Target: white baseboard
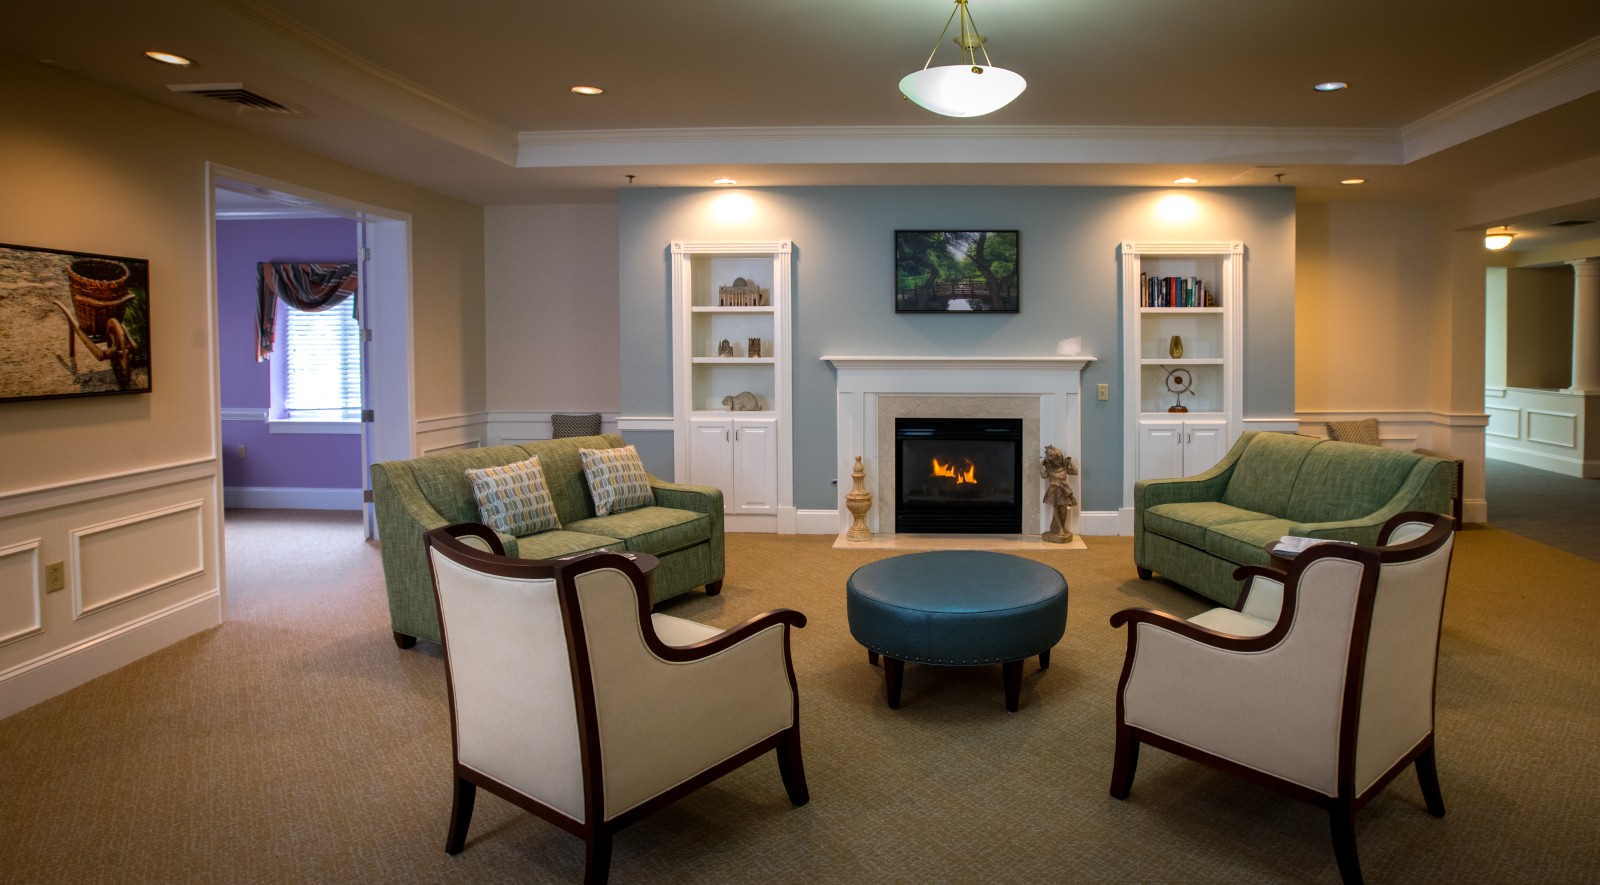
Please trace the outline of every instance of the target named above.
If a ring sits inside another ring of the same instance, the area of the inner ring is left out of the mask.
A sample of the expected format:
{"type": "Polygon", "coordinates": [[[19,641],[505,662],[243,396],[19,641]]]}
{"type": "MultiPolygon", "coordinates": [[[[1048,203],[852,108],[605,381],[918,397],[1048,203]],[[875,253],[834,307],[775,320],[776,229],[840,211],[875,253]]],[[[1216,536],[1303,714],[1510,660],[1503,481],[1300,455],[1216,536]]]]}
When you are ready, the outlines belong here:
{"type": "Polygon", "coordinates": [[[1593,478],[1600,477],[1600,461],[1586,461],[1580,458],[1559,456],[1498,444],[1486,440],[1485,445],[1486,457],[1579,478],[1593,478]]]}
{"type": "Polygon", "coordinates": [[[1081,511],[1077,533],[1088,536],[1110,536],[1131,534],[1131,510],[1126,530],[1123,526],[1123,521],[1119,511],[1081,511]]]}
{"type": "Polygon", "coordinates": [[[16,666],[0,674],[0,719],[8,717],[221,623],[221,593],[214,589],[205,593],[45,656],[16,666]]]}
{"type": "Polygon", "coordinates": [[[237,487],[225,487],[224,492],[224,506],[230,508],[345,510],[359,510],[363,508],[362,489],[237,487]]]}
{"type": "Polygon", "coordinates": [[[794,529],[796,534],[813,534],[836,535],[848,526],[848,522],[841,522],[841,514],[836,510],[795,510],[794,529]]]}

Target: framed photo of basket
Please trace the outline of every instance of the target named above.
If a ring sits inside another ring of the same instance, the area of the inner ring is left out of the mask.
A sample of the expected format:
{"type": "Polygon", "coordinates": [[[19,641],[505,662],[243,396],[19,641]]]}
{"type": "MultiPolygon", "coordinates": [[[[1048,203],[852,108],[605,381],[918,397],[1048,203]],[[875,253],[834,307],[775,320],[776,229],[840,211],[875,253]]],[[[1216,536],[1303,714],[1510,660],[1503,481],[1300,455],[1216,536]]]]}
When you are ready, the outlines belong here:
{"type": "Polygon", "coordinates": [[[148,260],[7,244],[0,244],[0,401],[142,393],[152,391],[148,260]]]}
{"type": "Polygon", "coordinates": [[[969,231],[936,230],[896,230],[894,238],[894,295],[896,313],[1020,313],[1020,268],[1019,231],[1015,230],[969,231]]]}

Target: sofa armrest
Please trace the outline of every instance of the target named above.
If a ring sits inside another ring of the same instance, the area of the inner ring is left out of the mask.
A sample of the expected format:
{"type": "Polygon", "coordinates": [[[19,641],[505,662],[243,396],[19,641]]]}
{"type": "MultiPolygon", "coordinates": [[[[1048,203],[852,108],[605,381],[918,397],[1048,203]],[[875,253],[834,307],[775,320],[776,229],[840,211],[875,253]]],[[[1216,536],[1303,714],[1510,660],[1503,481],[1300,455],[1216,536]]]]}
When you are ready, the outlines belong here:
{"type": "Polygon", "coordinates": [[[650,475],[649,480],[656,504],[660,506],[711,514],[721,515],[723,511],[722,494],[720,489],[713,487],[668,482],[650,475]]]}
{"type": "Polygon", "coordinates": [[[1227,487],[1233,470],[1254,432],[1245,432],[1217,464],[1202,473],[1189,477],[1138,480],[1135,484],[1134,499],[1136,514],[1149,507],[1167,503],[1187,503],[1220,500],[1227,487]]]}

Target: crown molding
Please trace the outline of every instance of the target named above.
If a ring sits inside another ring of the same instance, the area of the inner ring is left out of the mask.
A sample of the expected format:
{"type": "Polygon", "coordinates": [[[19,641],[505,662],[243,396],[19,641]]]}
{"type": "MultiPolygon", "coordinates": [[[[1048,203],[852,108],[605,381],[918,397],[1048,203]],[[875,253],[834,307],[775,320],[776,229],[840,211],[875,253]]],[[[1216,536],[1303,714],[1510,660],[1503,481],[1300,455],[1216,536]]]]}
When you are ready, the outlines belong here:
{"type": "Polygon", "coordinates": [[[1405,146],[1405,163],[1413,162],[1570,101],[1600,91],[1600,36],[1596,36],[1413,122],[1400,130],[1405,146]]]}
{"type": "MultiPolygon", "coordinates": [[[[317,66],[316,85],[401,122],[508,165],[515,161],[517,139],[514,129],[468,109],[420,85],[370,61],[277,10],[257,0],[216,0],[217,5],[257,28],[268,37],[317,66]]],[[[301,67],[301,74],[313,73],[301,67]]]]}
{"type": "Polygon", "coordinates": [[[1383,164],[1401,163],[1403,144],[1398,130],[1353,128],[1102,126],[917,126],[770,127],[583,130],[518,134],[518,167],[555,167],[609,165],[699,165],[711,163],[795,163],[818,164],[877,163],[1257,163],[1272,162],[1383,164]]]}

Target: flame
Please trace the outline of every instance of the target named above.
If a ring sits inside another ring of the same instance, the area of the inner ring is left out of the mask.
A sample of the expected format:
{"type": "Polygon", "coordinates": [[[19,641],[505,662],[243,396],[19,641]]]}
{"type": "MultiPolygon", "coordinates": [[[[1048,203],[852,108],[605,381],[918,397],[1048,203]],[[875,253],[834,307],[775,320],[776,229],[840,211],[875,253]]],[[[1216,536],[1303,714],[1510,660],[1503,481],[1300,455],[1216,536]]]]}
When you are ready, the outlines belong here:
{"type": "Polygon", "coordinates": [[[957,485],[964,484],[976,484],[975,466],[970,460],[962,459],[965,463],[965,469],[959,472],[953,464],[945,464],[935,456],[932,460],[932,475],[936,477],[946,477],[955,479],[957,485]]]}

